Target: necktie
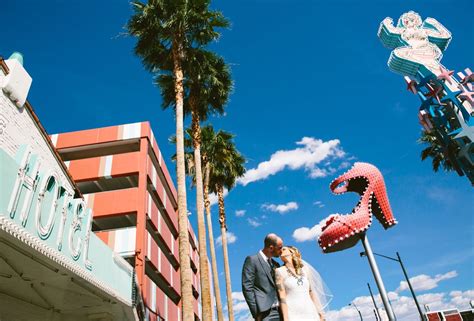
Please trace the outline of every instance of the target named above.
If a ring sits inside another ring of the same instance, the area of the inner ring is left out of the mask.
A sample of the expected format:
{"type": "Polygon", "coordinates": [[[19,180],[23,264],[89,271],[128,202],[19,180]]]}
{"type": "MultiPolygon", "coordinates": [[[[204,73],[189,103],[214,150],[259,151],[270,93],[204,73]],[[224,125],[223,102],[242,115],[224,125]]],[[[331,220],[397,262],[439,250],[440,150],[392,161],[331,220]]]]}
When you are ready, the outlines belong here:
{"type": "Polygon", "coordinates": [[[274,266],[272,261],[269,257],[269,259],[267,259],[268,264],[269,263],[271,271],[271,273],[273,280],[275,277],[274,266]]]}

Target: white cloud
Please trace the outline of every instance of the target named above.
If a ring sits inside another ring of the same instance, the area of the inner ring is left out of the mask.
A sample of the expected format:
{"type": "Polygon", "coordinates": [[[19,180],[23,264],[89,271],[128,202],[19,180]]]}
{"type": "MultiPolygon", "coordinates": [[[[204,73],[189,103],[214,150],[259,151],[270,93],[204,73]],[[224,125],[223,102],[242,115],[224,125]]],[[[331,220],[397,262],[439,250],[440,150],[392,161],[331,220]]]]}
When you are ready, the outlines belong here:
{"type": "Polygon", "coordinates": [[[325,161],[344,158],[345,153],[340,146],[340,141],[337,139],[326,141],[309,137],[304,137],[295,144],[302,146],[291,150],[280,150],[271,155],[270,160],[262,162],[255,168],[247,170],[246,174],[237,181],[244,186],[250,183],[265,179],[286,169],[294,170],[303,169],[309,172],[309,176],[312,178],[324,177],[337,171],[324,163],[325,168],[318,165],[325,161]]]}
{"type": "Polygon", "coordinates": [[[280,205],[272,204],[264,204],[263,203],[262,208],[273,212],[277,212],[281,214],[287,213],[287,212],[296,210],[298,209],[298,205],[297,203],[292,201],[285,204],[278,204],[280,205]]]}
{"type": "Polygon", "coordinates": [[[295,230],[292,235],[295,241],[298,242],[312,241],[317,239],[321,234],[322,232],[321,230],[325,223],[331,216],[328,217],[324,219],[319,223],[310,228],[306,227],[302,227],[295,230]]]}
{"type": "Polygon", "coordinates": [[[312,205],[318,206],[320,208],[324,207],[326,205],[321,202],[323,201],[316,201],[312,203],[314,204],[312,205]]]}
{"type": "Polygon", "coordinates": [[[235,315],[235,320],[240,321],[255,320],[251,317],[249,309],[242,292],[232,292],[233,308],[235,315]]]}
{"type": "MultiPolygon", "coordinates": [[[[453,291],[450,293],[430,293],[416,296],[422,308],[426,303],[432,311],[457,308],[461,311],[469,308],[469,302],[474,299],[474,290],[466,291],[453,291]]],[[[414,302],[411,296],[400,296],[394,292],[390,292],[389,298],[398,321],[408,321],[419,320],[419,315],[414,302]]],[[[359,317],[358,313],[353,306],[346,306],[338,310],[332,310],[327,313],[327,321],[358,321],[359,317]]],[[[370,296],[356,297],[353,301],[361,312],[364,320],[372,321],[375,320],[374,311],[374,307],[370,296]]],[[[375,299],[383,320],[388,320],[379,295],[375,299]]]]}
{"type": "Polygon", "coordinates": [[[351,165],[351,163],[347,161],[345,161],[341,163],[338,168],[339,170],[342,169],[349,168],[351,165]]]}
{"type": "Polygon", "coordinates": [[[246,214],[246,210],[237,210],[236,209],[235,214],[237,217],[242,217],[246,214]]]}
{"type": "Polygon", "coordinates": [[[284,192],[288,191],[288,187],[285,185],[281,186],[279,186],[278,189],[278,191],[284,191],[284,192]]]}
{"type": "MultiPolygon", "coordinates": [[[[415,291],[420,291],[429,290],[433,289],[437,287],[439,282],[445,280],[453,278],[458,276],[457,271],[451,271],[444,274],[439,274],[434,277],[431,277],[427,275],[423,274],[410,278],[410,281],[415,291]]],[[[409,289],[408,285],[406,281],[401,281],[399,286],[395,292],[401,292],[409,289]]]]}
{"type": "MultiPolygon", "coordinates": [[[[436,293],[428,293],[416,296],[422,308],[426,303],[431,311],[457,308],[462,311],[469,308],[469,302],[474,299],[474,290],[469,290],[465,291],[456,291],[436,293]]],[[[419,315],[412,297],[408,294],[405,296],[395,292],[389,292],[388,295],[392,305],[395,314],[398,321],[408,321],[419,320],[419,315]]],[[[352,306],[345,306],[338,310],[332,310],[327,313],[327,321],[356,321],[360,320],[358,313],[352,306]]],[[[352,300],[360,310],[364,319],[370,321],[376,320],[373,311],[374,307],[370,296],[357,297],[352,300]]],[[[375,299],[383,320],[387,319],[380,296],[376,294],[375,299]]],[[[452,271],[447,273],[429,278],[434,279],[444,277],[444,279],[454,277],[457,271],[452,271]]],[[[420,276],[416,276],[412,279],[419,279],[420,276]]]]}
{"type": "Polygon", "coordinates": [[[310,170],[310,177],[313,178],[320,178],[325,177],[335,172],[335,170],[331,168],[327,169],[315,168],[310,170]]]}
{"type": "Polygon", "coordinates": [[[252,218],[247,218],[247,222],[250,223],[248,224],[255,228],[260,226],[263,224],[256,219],[252,218]]]}
{"type": "MultiPolygon", "coordinates": [[[[218,196],[215,194],[213,193],[209,195],[209,197],[210,205],[212,206],[218,203],[218,196]]],[[[228,191],[225,187],[223,193],[224,198],[228,195],[228,191]]]]}
{"type": "Polygon", "coordinates": [[[457,306],[463,306],[468,304],[473,298],[474,300],[474,290],[470,290],[466,291],[452,291],[449,293],[450,299],[457,306]]]}
{"type": "Polygon", "coordinates": [[[245,299],[242,292],[232,292],[232,299],[238,301],[244,301],[245,299]]]}
{"type": "MultiPolygon", "coordinates": [[[[234,233],[230,232],[226,232],[226,236],[227,242],[228,245],[236,242],[237,240],[237,238],[234,233]]],[[[215,242],[217,246],[222,246],[222,236],[220,236],[216,238],[215,242]]]]}

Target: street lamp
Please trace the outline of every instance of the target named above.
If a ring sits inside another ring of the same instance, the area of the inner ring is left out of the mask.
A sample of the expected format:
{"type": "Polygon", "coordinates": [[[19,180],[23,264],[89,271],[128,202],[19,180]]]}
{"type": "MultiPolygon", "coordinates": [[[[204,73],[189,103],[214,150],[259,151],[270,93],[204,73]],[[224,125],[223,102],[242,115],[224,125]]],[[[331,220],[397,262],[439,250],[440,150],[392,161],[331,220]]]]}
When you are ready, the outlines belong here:
{"type": "Polygon", "coordinates": [[[379,321],[380,319],[378,313],[376,309],[373,309],[373,310],[375,317],[376,321],[379,321]]]}
{"type": "Polygon", "coordinates": [[[372,300],[373,303],[375,308],[374,311],[375,315],[376,313],[376,318],[377,320],[381,320],[381,319],[378,307],[376,304],[371,288],[369,283],[367,283],[367,284],[372,300]]]}
{"type": "MultiPolygon", "coordinates": [[[[410,290],[418,311],[420,315],[421,320],[425,320],[424,316],[412,286],[400,256],[398,252],[396,252],[398,258],[394,258],[380,254],[374,253],[373,254],[390,260],[399,262],[410,290]]],[[[360,255],[361,257],[366,256],[366,252],[361,252],[360,255]]]]}
{"type": "Polygon", "coordinates": [[[363,319],[362,315],[360,311],[355,304],[355,303],[352,302],[347,305],[349,306],[353,306],[357,311],[360,317],[360,320],[363,321],[363,319]]]}

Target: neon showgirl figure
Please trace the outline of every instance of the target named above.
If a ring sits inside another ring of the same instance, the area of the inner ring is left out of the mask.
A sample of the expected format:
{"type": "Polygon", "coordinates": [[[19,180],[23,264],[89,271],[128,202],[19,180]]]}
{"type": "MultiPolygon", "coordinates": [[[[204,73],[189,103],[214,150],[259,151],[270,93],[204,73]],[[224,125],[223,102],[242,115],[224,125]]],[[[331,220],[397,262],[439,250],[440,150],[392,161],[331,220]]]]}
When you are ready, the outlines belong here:
{"type": "Polygon", "coordinates": [[[452,37],[450,32],[440,23],[435,18],[428,18],[423,22],[419,14],[410,11],[403,14],[398,21],[397,26],[393,26],[393,20],[388,17],[383,20],[378,31],[378,35],[385,47],[393,50],[389,59],[388,64],[389,68],[394,71],[401,74],[414,77],[418,75],[420,68],[424,67],[436,75],[440,74],[441,70],[441,66],[440,61],[442,57],[442,53],[447,47],[452,37]]]}

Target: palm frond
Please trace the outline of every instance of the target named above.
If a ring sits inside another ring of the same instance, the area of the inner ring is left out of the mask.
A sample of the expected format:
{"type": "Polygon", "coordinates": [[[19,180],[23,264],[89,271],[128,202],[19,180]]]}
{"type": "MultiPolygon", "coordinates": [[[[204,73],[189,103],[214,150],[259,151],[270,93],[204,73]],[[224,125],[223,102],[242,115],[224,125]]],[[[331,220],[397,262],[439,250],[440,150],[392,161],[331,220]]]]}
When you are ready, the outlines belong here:
{"type": "Polygon", "coordinates": [[[427,147],[422,150],[420,156],[423,161],[431,157],[432,163],[433,172],[437,172],[441,166],[445,171],[451,171],[455,170],[454,166],[447,155],[448,151],[444,148],[441,140],[437,137],[435,133],[429,132],[423,130],[419,139],[418,138],[418,143],[428,145],[427,147]]]}

